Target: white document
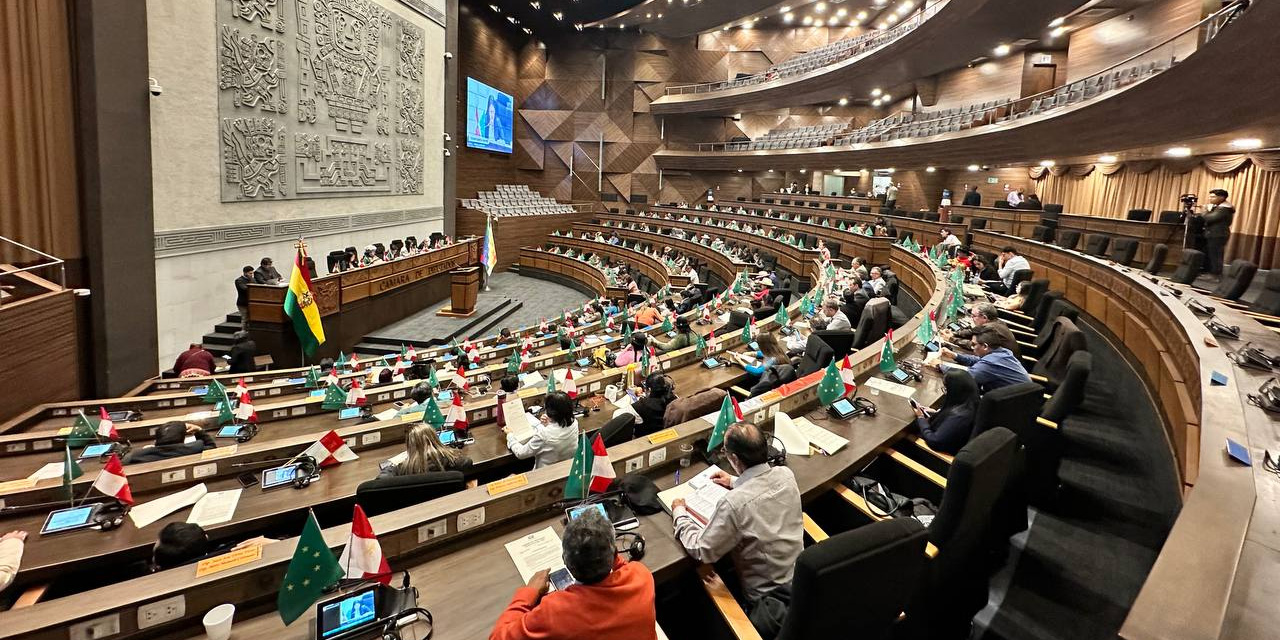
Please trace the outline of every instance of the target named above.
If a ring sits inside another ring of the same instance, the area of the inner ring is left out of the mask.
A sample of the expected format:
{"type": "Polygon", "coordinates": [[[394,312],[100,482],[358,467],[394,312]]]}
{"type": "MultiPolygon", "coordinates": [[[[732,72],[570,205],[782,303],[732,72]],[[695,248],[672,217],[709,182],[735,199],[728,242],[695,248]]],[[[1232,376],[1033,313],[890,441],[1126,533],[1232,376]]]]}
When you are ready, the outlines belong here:
{"type": "Polygon", "coordinates": [[[522,388],[529,388],[541,385],[545,385],[546,380],[539,372],[535,371],[521,375],[522,388]]]}
{"type": "Polygon", "coordinates": [[[516,438],[518,442],[526,442],[534,436],[534,426],[541,424],[541,420],[537,417],[530,413],[523,412],[507,419],[507,425],[508,433],[516,438]]]}
{"type": "Polygon", "coordinates": [[[640,417],[634,407],[630,396],[624,393],[616,400],[612,403],[617,407],[611,417],[615,418],[620,415],[625,414],[630,414],[635,417],[638,421],[640,417]]]}
{"type": "Polygon", "coordinates": [[[672,509],[671,504],[677,499],[685,499],[686,507],[695,520],[704,525],[709,521],[719,502],[730,491],[710,480],[711,476],[720,471],[718,466],[712,465],[688,481],[658,494],[660,500],[668,511],[672,509]]]}
{"type": "Polygon", "coordinates": [[[150,502],[133,506],[129,514],[136,527],[143,528],[170,514],[195,504],[208,493],[205,484],[201,483],[180,492],[159,498],[150,502]]]}
{"type": "Polygon", "coordinates": [[[391,463],[392,467],[403,463],[407,461],[408,455],[408,451],[403,451],[398,454],[386,460],[386,462],[391,463]]]}
{"type": "Polygon", "coordinates": [[[935,364],[940,360],[941,356],[941,351],[933,351],[931,352],[927,352],[923,358],[923,362],[927,365],[935,364]]]}
{"type": "Polygon", "coordinates": [[[900,384],[881,378],[873,376],[866,381],[865,385],[871,388],[879,391],[907,398],[911,398],[917,390],[913,387],[900,384]]]}
{"type": "Polygon", "coordinates": [[[385,421],[393,419],[399,415],[399,410],[393,407],[373,415],[379,421],[385,421]]]}
{"type": "Polygon", "coordinates": [[[527,583],[534,574],[545,569],[553,572],[565,566],[561,556],[562,550],[561,540],[552,527],[548,527],[509,542],[505,546],[519,573],[522,581],[527,583]]]}
{"type": "Polygon", "coordinates": [[[799,429],[788,414],[780,411],[775,415],[774,434],[782,443],[787,455],[793,455],[806,456],[810,454],[810,441],[799,429]]]}
{"type": "Polygon", "coordinates": [[[829,455],[833,454],[848,444],[848,440],[812,422],[803,416],[794,420],[794,426],[814,447],[829,455]]]}
{"type": "Polygon", "coordinates": [[[243,489],[237,489],[207,493],[196,502],[186,522],[205,527],[230,521],[233,516],[243,489]]]}
{"type": "Polygon", "coordinates": [[[29,476],[28,479],[42,480],[47,479],[61,478],[64,474],[64,462],[53,462],[44,465],[29,476]]]}
{"type": "Polygon", "coordinates": [[[522,399],[517,394],[510,394],[505,402],[502,403],[501,408],[504,417],[508,424],[518,421],[526,412],[522,399]]]}

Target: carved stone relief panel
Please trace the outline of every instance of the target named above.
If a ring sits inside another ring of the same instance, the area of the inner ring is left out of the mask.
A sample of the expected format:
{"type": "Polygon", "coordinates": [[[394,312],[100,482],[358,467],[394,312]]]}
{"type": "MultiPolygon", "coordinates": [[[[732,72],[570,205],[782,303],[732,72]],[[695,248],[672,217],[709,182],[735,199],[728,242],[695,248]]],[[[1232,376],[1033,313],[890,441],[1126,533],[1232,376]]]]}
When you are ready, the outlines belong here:
{"type": "Polygon", "coordinates": [[[423,92],[424,30],[386,9],[376,0],[218,0],[216,33],[219,55],[218,89],[222,159],[222,202],[263,200],[423,193],[424,99],[423,92]]]}

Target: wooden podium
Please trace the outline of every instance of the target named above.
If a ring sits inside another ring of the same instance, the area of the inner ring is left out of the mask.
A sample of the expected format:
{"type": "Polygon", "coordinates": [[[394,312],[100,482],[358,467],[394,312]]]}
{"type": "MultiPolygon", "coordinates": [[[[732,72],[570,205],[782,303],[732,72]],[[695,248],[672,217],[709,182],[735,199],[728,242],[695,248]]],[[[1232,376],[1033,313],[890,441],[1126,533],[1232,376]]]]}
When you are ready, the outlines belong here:
{"type": "Polygon", "coordinates": [[[451,307],[437,311],[437,315],[456,317],[468,317],[474,314],[481,277],[481,268],[477,266],[456,269],[451,272],[451,307]]]}

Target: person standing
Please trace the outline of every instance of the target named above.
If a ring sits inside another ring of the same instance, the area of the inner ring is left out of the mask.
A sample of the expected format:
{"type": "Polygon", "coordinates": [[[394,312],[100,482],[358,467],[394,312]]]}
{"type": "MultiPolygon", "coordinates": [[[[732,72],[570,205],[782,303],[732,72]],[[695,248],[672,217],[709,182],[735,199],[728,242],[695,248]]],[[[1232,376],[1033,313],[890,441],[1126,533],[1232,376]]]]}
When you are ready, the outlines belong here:
{"type": "Polygon", "coordinates": [[[1230,227],[1233,221],[1235,209],[1228,201],[1228,191],[1221,189],[1215,189],[1210,191],[1208,199],[1209,204],[1203,217],[1203,224],[1206,247],[1206,257],[1208,265],[1208,272],[1217,277],[1221,277],[1225,259],[1225,248],[1230,236],[1230,227]]]}
{"type": "Polygon", "coordinates": [[[981,206],[981,196],[976,185],[966,185],[966,191],[962,203],[963,206],[981,206]]]}
{"type": "Polygon", "coordinates": [[[893,183],[891,182],[887,188],[885,195],[885,206],[891,210],[895,208],[898,198],[900,183],[893,183]]]}
{"type": "Polygon", "coordinates": [[[248,331],[239,331],[233,335],[233,344],[228,355],[230,373],[248,373],[256,370],[256,344],[248,331]]]}
{"type": "Polygon", "coordinates": [[[242,275],[235,280],[235,285],[237,293],[236,305],[240,315],[242,329],[247,328],[249,311],[248,306],[248,285],[255,283],[255,272],[252,266],[247,265],[242,268],[242,275]]]}

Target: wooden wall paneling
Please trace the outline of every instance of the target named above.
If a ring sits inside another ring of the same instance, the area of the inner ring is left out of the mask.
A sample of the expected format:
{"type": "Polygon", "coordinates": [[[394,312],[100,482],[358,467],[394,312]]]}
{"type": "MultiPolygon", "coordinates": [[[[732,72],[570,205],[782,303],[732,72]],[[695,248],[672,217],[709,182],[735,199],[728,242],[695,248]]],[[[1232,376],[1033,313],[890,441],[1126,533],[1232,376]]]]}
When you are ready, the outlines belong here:
{"type": "Polygon", "coordinates": [[[938,75],[937,81],[937,101],[928,110],[941,110],[994,100],[1020,97],[1021,81],[1024,56],[1022,52],[1016,52],[1007,56],[982,63],[972,67],[965,67],[938,75]]]}
{"type": "Polygon", "coordinates": [[[0,416],[0,420],[7,419],[37,404],[75,399],[80,395],[81,352],[78,345],[80,335],[79,316],[74,292],[70,289],[42,294],[0,306],[0,379],[0,416]]]}
{"type": "MultiPolygon", "coordinates": [[[[553,231],[564,233],[572,229],[574,223],[590,219],[592,213],[578,213],[531,216],[502,216],[494,219],[494,231],[497,260],[494,272],[504,271],[517,261],[521,247],[537,242],[553,231]]],[[[485,230],[485,213],[459,207],[457,224],[460,235],[472,235],[483,237],[485,230]]]]}
{"type": "MultiPolygon", "coordinates": [[[[1071,33],[1069,43],[1070,58],[1066,79],[1068,83],[1097,72],[1164,41],[1198,21],[1202,15],[1203,0],[1168,0],[1161,2],[1147,3],[1132,11],[1123,13],[1099,23],[1071,33]]],[[[1179,47],[1179,59],[1194,49],[1195,39],[1188,37],[1186,46],[1179,47]]]]}

